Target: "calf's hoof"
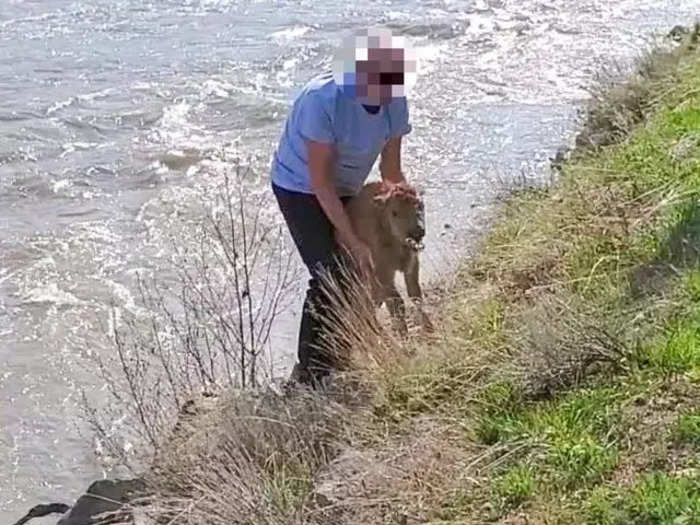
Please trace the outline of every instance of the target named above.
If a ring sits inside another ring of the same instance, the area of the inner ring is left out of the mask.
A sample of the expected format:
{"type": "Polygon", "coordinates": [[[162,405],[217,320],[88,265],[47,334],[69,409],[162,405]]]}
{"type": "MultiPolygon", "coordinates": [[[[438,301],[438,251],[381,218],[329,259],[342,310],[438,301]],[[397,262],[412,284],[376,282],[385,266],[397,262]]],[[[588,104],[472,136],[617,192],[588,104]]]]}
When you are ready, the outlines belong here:
{"type": "Polygon", "coordinates": [[[429,317],[425,313],[421,313],[421,325],[423,329],[426,333],[434,333],[435,329],[435,328],[432,322],[429,317]]]}

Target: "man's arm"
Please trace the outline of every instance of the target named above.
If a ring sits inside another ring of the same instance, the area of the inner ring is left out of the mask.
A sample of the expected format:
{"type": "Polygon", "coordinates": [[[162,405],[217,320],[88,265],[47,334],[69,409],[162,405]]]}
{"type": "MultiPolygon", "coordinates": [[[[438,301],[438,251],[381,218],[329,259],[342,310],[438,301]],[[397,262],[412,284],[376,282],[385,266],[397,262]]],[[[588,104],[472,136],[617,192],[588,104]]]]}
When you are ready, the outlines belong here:
{"type": "Polygon", "coordinates": [[[382,180],[395,183],[405,182],[405,178],[401,169],[401,136],[396,136],[389,139],[387,143],[382,150],[379,168],[382,180]]]}
{"type": "Polygon", "coordinates": [[[307,140],[309,170],[311,187],[326,215],[337,231],[343,244],[352,245],[356,239],[349,220],[342,203],[336,192],[333,182],[331,169],[333,156],[333,149],[331,144],[323,143],[307,140]]]}
{"type": "Polygon", "coordinates": [[[307,140],[308,156],[308,163],[310,174],[311,187],[323,210],[337,232],[341,244],[352,253],[362,267],[368,270],[372,270],[374,265],[369,248],[357,237],[352,227],[350,220],[338,195],[333,181],[332,164],[334,152],[331,144],[323,143],[307,140]]]}

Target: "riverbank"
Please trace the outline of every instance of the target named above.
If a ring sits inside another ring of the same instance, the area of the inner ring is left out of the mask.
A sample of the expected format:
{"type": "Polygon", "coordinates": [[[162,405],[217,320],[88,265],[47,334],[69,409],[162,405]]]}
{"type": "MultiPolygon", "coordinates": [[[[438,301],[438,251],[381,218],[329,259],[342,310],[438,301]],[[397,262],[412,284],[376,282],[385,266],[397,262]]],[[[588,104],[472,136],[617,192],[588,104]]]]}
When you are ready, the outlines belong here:
{"type": "Polygon", "coordinates": [[[512,195],[475,260],[465,261],[437,308],[439,329],[433,338],[358,347],[357,369],[325,397],[302,393],[289,397],[269,395],[250,400],[231,395],[203,413],[163,451],[147,482],[156,490],[144,513],[183,523],[564,523],[694,523],[699,514],[700,478],[698,461],[700,386],[700,207],[700,57],[697,28],[676,49],[651,53],[627,82],[602,89],[570,159],[557,162],[559,177],[552,186],[525,188],[512,195]]]}
{"type": "MultiPolygon", "coordinates": [[[[385,397],[377,412],[395,436],[403,432],[406,449],[385,449],[384,459],[405,450],[392,480],[373,496],[399,499],[391,507],[403,510],[403,523],[696,523],[700,518],[700,411],[700,219],[700,57],[697,26],[684,43],[674,51],[655,50],[641,61],[637,72],[623,84],[601,86],[571,158],[558,164],[559,180],[550,187],[525,189],[512,196],[476,259],[464,263],[456,280],[458,289],[441,310],[444,332],[438,342],[422,347],[415,359],[398,361],[377,376],[385,397]]],[[[366,476],[376,483],[377,473],[366,476]]],[[[381,522],[376,515],[366,522],[381,522]]]]}

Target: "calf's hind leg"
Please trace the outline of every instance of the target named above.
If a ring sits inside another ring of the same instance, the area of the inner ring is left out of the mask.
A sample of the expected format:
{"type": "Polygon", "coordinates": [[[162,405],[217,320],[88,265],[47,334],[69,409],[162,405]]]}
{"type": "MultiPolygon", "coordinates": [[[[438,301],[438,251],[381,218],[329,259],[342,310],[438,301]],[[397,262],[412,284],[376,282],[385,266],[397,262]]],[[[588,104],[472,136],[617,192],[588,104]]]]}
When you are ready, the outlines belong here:
{"type": "Polygon", "coordinates": [[[434,327],[430,319],[423,309],[423,296],[419,281],[419,264],[418,257],[414,256],[409,263],[408,266],[404,272],[404,276],[408,294],[417,308],[419,313],[422,328],[427,332],[434,332],[434,327]]]}
{"type": "Polygon", "coordinates": [[[386,304],[392,319],[392,324],[394,328],[399,334],[403,335],[407,334],[408,330],[405,317],[406,315],[405,305],[403,299],[396,288],[393,283],[386,289],[386,304]]]}

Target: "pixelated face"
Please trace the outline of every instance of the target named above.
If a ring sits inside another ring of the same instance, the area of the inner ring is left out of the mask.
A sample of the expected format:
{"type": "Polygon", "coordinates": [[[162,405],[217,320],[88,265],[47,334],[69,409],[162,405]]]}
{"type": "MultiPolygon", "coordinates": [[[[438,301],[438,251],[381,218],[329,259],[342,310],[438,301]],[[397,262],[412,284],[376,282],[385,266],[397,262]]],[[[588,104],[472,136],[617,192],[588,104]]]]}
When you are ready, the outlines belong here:
{"type": "Polygon", "coordinates": [[[415,83],[416,63],[413,51],[402,37],[393,37],[390,31],[383,29],[373,29],[345,39],[334,60],[334,79],[346,94],[354,97],[364,104],[385,105],[395,98],[406,96],[407,90],[415,83]]]}

